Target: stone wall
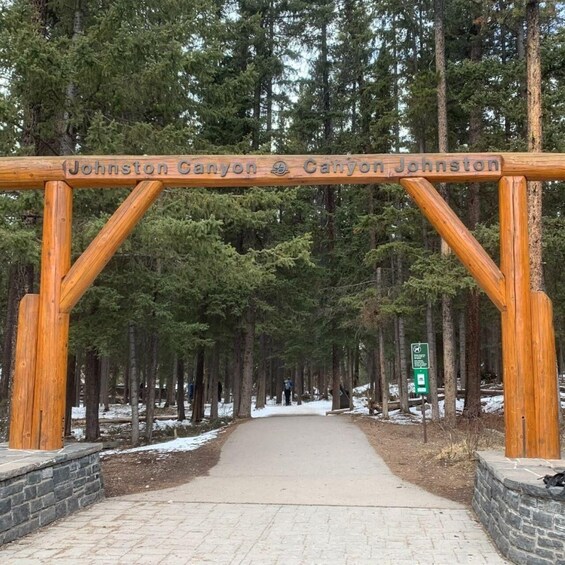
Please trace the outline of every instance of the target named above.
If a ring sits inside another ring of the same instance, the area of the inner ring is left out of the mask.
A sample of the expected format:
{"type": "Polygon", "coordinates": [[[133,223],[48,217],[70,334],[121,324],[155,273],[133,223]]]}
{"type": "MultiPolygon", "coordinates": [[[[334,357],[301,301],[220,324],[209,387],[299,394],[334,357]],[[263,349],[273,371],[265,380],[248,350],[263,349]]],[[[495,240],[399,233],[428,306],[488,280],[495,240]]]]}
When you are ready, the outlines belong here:
{"type": "Polygon", "coordinates": [[[99,452],[102,446],[91,444],[71,444],[58,451],[32,451],[10,450],[3,443],[0,447],[0,545],[21,537],[55,520],[66,516],[103,498],[104,494],[100,469],[99,452]]]}
{"type": "Polygon", "coordinates": [[[480,520],[491,536],[502,554],[517,564],[538,565],[565,565],[565,489],[561,487],[547,489],[541,479],[546,475],[552,475],[565,469],[565,460],[551,461],[536,459],[510,459],[497,452],[480,452],[476,476],[473,507],[480,520]]]}

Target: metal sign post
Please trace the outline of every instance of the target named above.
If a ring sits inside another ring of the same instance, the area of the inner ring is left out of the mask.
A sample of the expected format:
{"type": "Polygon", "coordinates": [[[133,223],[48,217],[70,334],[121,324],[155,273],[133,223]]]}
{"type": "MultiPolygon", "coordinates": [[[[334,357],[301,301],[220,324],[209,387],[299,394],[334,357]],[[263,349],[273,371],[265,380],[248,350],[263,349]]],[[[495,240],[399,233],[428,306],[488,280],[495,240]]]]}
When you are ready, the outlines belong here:
{"type": "Polygon", "coordinates": [[[411,345],[411,353],[413,373],[415,389],[415,393],[421,395],[421,405],[424,439],[424,443],[427,443],[427,431],[425,413],[425,400],[424,395],[429,394],[429,348],[428,343],[415,343],[411,345]]]}

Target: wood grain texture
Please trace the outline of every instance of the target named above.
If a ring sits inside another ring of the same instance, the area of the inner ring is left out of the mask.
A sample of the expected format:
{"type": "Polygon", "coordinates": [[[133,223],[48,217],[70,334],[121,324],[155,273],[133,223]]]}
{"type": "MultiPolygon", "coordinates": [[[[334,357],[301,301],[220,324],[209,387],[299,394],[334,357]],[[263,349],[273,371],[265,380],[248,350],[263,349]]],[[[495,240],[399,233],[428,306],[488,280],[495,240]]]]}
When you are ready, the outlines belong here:
{"type": "Polygon", "coordinates": [[[556,350],[553,322],[553,312],[551,300],[544,292],[534,290],[531,294],[532,314],[532,342],[535,398],[538,437],[538,457],[546,459],[560,459],[559,395],[556,350]]]}
{"type": "Polygon", "coordinates": [[[9,448],[14,449],[32,449],[31,440],[32,419],[35,379],[39,299],[38,294],[27,294],[21,299],[19,307],[17,337],[10,415],[9,448]]]}
{"type": "Polygon", "coordinates": [[[138,184],[135,189],[131,192],[68,272],[63,281],[60,303],[61,312],[69,312],[83,295],[139,221],[157,198],[163,189],[163,184],[158,181],[145,181],[138,184]]]}
{"type": "Polygon", "coordinates": [[[438,182],[489,181],[498,180],[502,174],[503,161],[500,154],[481,153],[473,154],[452,154],[385,154],[363,155],[244,155],[222,156],[205,155],[171,156],[85,156],[69,158],[34,158],[0,159],[0,188],[7,189],[41,188],[43,180],[63,180],[75,188],[92,187],[114,188],[133,185],[143,180],[161,180],[166,186],[231,187],[319,184],[363,184],[385,182],[395,182],[404,177],[425,177],[438,182]]]}
{"type": "Polygon", "coordinates": [[[404,179],[400,182],[426,217],[469,271],[481,287],[500,311],[505,310],[505,283],[503,274],[498,267],[430,182],[422,177],[414,179],[404,179]]]}
{"type": "Polygon", "coordinates": [[[66,371],[68,340],[69,314],[60,312],[61,280],[70,267],[71,250],[72,188],[64,182],[48,182],[45,186],[44,215],[38,321],[37,360],[34,399],[32,435],[32,446],[37,449],[52,450],[61,448],[63,444],[65,404],[66,398],[66,371]]]}
{"type": "Polygon", "coordinates": [[[314,184],[372,184],[382,182],[396,182],[405,177],[424,177],[436,182],[492,181],[504,176],[524,176],[529,180],[565,180],[565,154],[553,153],[451,153],[439,154],[312,155],[206,156],[83,156],[70,159],[45,157],[0,158],[0,189],[11,190],[42,188],[45,181],[64,180],[74,187],[98,187],[115,188],[134,185],[141,180],[162,180],[166,186],[206,186],[215,187],[238,186],[264,186],[314,184]],[[446,171],[435,171],[437,160],[459,162],[459,171],[451,171],[449,163],[446,171]],[[204,174],[186,173],[188,165],[204,164],[204,174]],[[111,166],[119,168],[117,174],[95,174],[94,170],[111,166]],[[275,163],[286,162],[288,173],[275,174],[275,163]],[[498,171],[488,170],[489,159],[501,163],[498,171]],[[477,171],[473,165],[478,161],[484,161],[487,170],[477,171]],[[432,162],[434,171],[422,170],[422,165],[427,160],[432,162]],[[206,169],[209,165],[218,167],[217,174],[209,174],[206,169]],[[329,164],[330,172],[321,174],[320,169],[325,162],[329,164]],[[235,173],[232,166],[237,163],[242,165],[242,173],[235,173]],[[361,163],[370,163],[369,171],[364,173],[360,168],[361,163]],[[407,171],[410,162],[416,163],[419,170],[407,171]],[[167,174],[159,174],[159,164],[166,165],[167,174]],[[146,173],[144,168],[151,165],[156,168],[152,174],[146,173]],[[231,168],[224,175],[221,168],[231,162],[231,168]],[[405,169],[404,173],[395,171],[401,164],[402,157],[405,169]],[[256,167],[256,173],[248,174],[248,165],[256,167]],[[375,162],[383,164],[383,171],[372,166],[375,162]],[[124,174],[123,165],[130,166],[130,174],[124,174]],[[355,170],[351,173],[348,164],[357,163],[355,170]],[[88,175],[82,169],[84,165],[92,169],[88,175]],[[135,172],[134,162],[138,163],[139,172],[135,172]],[[72,174],[76,167],[79,163],[78,174],[72,174]],[[306,164],[312,159],[317,165],[306,164]],[[316,172],[310,172],[315,166],[316,172]]]}
{"type": "Polygon", "coordinates": [[[532,352],[532,329],[530,280],[528,244],[526,179],[522,177],[503,177],[499,185],[501,268],[506,284],[506,310],[501,313],[502,325],[503,375],[505,403],[506,457],[538,457],[538,434],[535,406],[532,352]]]}

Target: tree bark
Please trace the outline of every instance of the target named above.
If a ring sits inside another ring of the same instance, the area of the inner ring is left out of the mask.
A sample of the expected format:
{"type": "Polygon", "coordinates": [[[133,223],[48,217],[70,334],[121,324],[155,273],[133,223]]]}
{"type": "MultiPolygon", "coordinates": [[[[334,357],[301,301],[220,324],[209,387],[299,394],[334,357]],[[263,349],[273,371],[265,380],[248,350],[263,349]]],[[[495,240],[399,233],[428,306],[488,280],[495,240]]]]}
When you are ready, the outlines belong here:
{"type": "Polygon", "coordinates": [[[398,322],[398,328],[400,364],[399,384],[401,385],[400,390],[400,411],[403,413],[409,413],[408,392],[408,371],[407,354],[404,317],[399,317],[398,322]]]}
{"type": "Polygon", "coordinates": [[[242,357],[242,353],[243,341],[242,330],[238,328],[234,336],[233,367],[232,381],[233,385],[233,418],[236,419],[239,413],[240,400],[241,396],[242,364],[243,366],[242,357]]]}
{"type": "Polygon", "coordinates": [[[257,379],[257,389],[256,408],[261,409],[265,407],[266,395],[267,369],[267,351],[266,336],[263,332],[259,338],[259,363],[257,379]]]}
{"type": "Polygon", "coordinates": [[[130,393],[130,402],[132,413],[132,445],[136,447],[139,443],[139,380],[137,366],[137,355],[136,332],[133,322],[129,322],[128,336],[129,348],[129,371],[130,393]]]}
{"type": "Polygon", "coordinates": [[[157,378],[158,358],[158,335],[153,331],[150,336],[149,357],[149,366],[147,376],[146,399],[146,438],[149,443],[152,441],[155,410],[155,391],[157,378]]]}
{"type": "MultiPolygon", "coordinates": [[[[478,417],[481,412],[480,379],[480,345],[481,341],[480,310],[480,292],[476,289],[472,289],[467,294],[465,345],[467,358],[465,364],[466,380],[464,414],[469,417],[478,417]]],[[[483,106],[476,106],[470,111],[469,132],[469,142],[472,150],[478,150],[482,138],[483,128],[483,106]]],[[[480,221],[480,185],[472,182],[469,188],[468,211],[468,226],[471,231],[475,230],[480,221]]],[[[470,54],[471,61],[477,64],[481,61],[483,50],[483,32],[484,24],[474,26],[475,32],[472,36],[470,54]]],[[[485,21],[483,17],[480,21],[485,21]]]]}
{"type": "MultiPolygon", "coordinates": [[[[527,76],[527,95],[528,117],[527,123],[528,151],[533,152],[540,152],[542,148],[542,87],[540,43],[540,5],[539,0],[528,0],[526,4],[527,35],[526,52],[527,76]]],[[[528,225],[529,241],[531,289],[535,291],[543,291],[542,242],[542,185],[540,181],[528,182],[528,225]]]]}
{"type": "Polygon", "coordinates": [[[458,390],[461,390],[465,391],[467,387],[467,363],[466,359],[467,355],[467,341],[466,336],[467,332],[466,323],[467,317],[462,310],[459,314],[459,326],[458,330],[459,334],[459,377],[458,390]]]}
{"type": "Polygon", "coordinates": [[[255,313],[254,306],[250,305],[247,309],[245,320],[244,342],[243,361],[241,391],[240,405],[238,413],[238,418],[251,418],[251,412],[253,380],[254,356],[255,328],[255,313]]]}
{"type": "Polygon", "coordinates": [[[100,437],[99,416],[100,380],[100,361],[97,350],[89,347],[86,352],[85,377],[85,396],[86,418],[86,428],[85,435],[86,441],[94,442],[100,437]]]}
{"type": "Polygon", "coordinates": [[[192,405],[192,416],[191,421],[194,423],[198,423],[202,421],[204,417],[204,348],[200,346],[197,352],[194,385],[194,393],[192,405]]]}
{"type": "MultiPolygon", "coordinates": [[[[434,21],[435,43],[436,72],[438,77],[437,92],[438,122],[438,151],[445,154],[448,150],[447,104],[444,16],[444,0],[434,0],[434,21]]],[[[452,301],[450,296],[442,295],[442,311],[444,384],[445,388],[445,418],[451,426],[455,423],[456,411],[456,382],[455,359],[455,338],[452,301]]],[[[442,239],[442,254],[448,255],[451,251],[442,239]]],[[[440,192],[446,197],[446,190],[444,185],[440,185],[440,192]]]]}
{"type": "Polygon", "coordinates": [[[211,353],[210,366],[210,417],[212,421],[218,419],[219,390],[220,353],[219,346],[217,342],[213,348],[211,353]]]}
{"type": "Polygon", "coordinates": [[[426,308],[426,326],[427,338],[429,346],[429,360],[430,362],[429,373],[430,396],[432,413],[432,421],[438,422],[440,417],[438,393],[437,364],[436,339],[433,312],[433,307],[432,302],[428,300],[426,308]]]}
{"type": "Polygon", "coordinates": [[[64,435],[66,438],[72,436],[72,409],[74,402],[75,388],[76,390],[75,379],[77,374],[76,367],[76,355],[68,355],[67,368],[66,398],[65,413],[65,428],[64,435]]]}
{"type": "Polygon", "coordinates": [[[103,405],[105,413],[109,410],[109,388],[110,366],[110,360],[108,356],[102,356],[100,360],[100,404],[103,405]]]}
{"type": "Polygon", "coordinates": [[[185,408],[185,393],[184,386],[185,388],[184,371],[184,361],[182,358],[178,358],[177,363],[177,370],[176,374],[177,386],[177,418],[179,421],[183,421],[186,419],[185,408]]]}
{"type": "Polygon", "coordinates": [[[173,358],[173,363],[172,370],[169,370],[166,381],[166,396],[165,407],[174,406],[175,404],[175,381],[177,366],[178,359],[176,355],[173,358]]]}

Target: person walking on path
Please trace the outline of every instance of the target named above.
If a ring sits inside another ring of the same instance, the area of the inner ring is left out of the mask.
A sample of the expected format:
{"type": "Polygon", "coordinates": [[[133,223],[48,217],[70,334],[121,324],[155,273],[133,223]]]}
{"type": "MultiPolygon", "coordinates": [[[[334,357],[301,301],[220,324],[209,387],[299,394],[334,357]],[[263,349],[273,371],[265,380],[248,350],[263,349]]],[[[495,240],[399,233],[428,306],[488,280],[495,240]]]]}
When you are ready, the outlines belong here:
{"type": "Polygon", "coordinates": [[[291,403],[291,396],[293,385],[292,381],[289,380],[291,379],[285,379],[284,384],[285,405],[290,407],[291,403]]]}

